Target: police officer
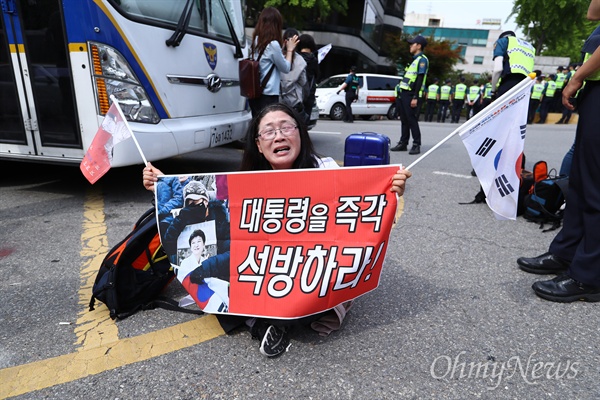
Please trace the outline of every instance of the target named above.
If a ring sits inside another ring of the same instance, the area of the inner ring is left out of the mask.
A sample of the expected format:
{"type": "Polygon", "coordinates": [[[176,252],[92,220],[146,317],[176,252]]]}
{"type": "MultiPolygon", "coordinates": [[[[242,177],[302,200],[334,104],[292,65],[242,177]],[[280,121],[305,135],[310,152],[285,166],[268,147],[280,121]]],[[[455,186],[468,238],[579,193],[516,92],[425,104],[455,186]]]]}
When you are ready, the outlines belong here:
{"type": "MultiPolygon", "coordinates": [[[[597,131],[600,124],[600,114],[597,109],[600,102],[600,27],[598,27],[586,41],[583,48],[585,62],[563,90],[562,104],[571,110],[575,109],[571,102],[578,90],[582,89],[577,98],[577,106],[579,117],[576,133],[573,161],[569,176],[569,191],[561,230],[553,240],[547,253],[533,258],[519,258],[517,262],[522,270],[539,274],[559,274],[554,279],[535,282],[531,287],[537,295],[547,300],[566,303],[582,300],[593,302],[600,302],[600,222],[600,148],[600,136],[597,131]],[[586,86],[581,89],[584,82],[586,86]]],[[[587,18],[600,20],[600,0],[591,0],[587,18]]]]}
{"type": "Polygon", "coordinates": [[[542,82],[541,75],[536,78],[536,82],[532,87],[529,105],[528,114],[528,118],[527,123],[529,124],[533,123],[535,116],[537,110],[540,104],[540,101],[542,97],[545,86],[542,82]]]}
{"type": "Polygon", "coordinates": [[[476,106],[475,108],[476,102],[480,101],[480,95],[481,89],[479,85],[479,82],[476,78],[468,89],[467,98],[467,108],[466,119],[468,120],[477,113],[476,106]],[[471,114],[472,111],[472,116],[471,114]]]}
{"type": "Polygon", "coordinates": [[[492,86],[493,90],[492,95],[493,98],[498,97],[505,93],[526,77],[533,71],[535,55],[535,50],[531,44],[521,39],[517,38],[513,31],[504,31],[494,45],[493,57],[494,65],[492,76],[492,86]]]}
{"type": "Polygon", "coordinates": [[[396,85],[394,89],[395,99],[395,117],[396,119],[400,119],[400,111],[401,103],[400,96],[401,92],[400,85],[400,80],[397,85],[396,85]]]}
{"type": "Polygon", "coordinates": [[[556,84],[556,90],[554,98],[554,102],[551,108],[551,112],[562,112],[562,89],[566,83],[567,75],[564,71],[564,67],[558,66],[555,80],[556,84]]]}
{"type": "Polygon", "coordinates": [[[467,87],[464,83],[466,78],[462,77],[461,76],[460,81],[455,87],[454,90],[452,105],[452,123],[458,123],[460,119],[460,115],[464,104],[466,95],[467,87]]]}
{"type": "Polygon", "coordinates": [[[419,102],[419,95],[425,85],[429,64],[427,57],[422,53],[427,44],[427,40],[422,35],[418,35],[413,38],[408,40],[410,47],[410,53],[414,56],[411,64],[406,67],[404,76],[400,84],[401,92],[400,96],[401,100],[400,114],[402,127],[401,137],[397,145],[390,150],[395,151],[406,151],[409,139],[412,132],[413,144],[409,154],[420,154],[421,134],[417,117],[414,110],[418,108],[419,102]]]}
{"type": "Polygon", "coordinates": [[[427,105],[425,119],[426,122],[432,122],[436,107],[438,102],[440,98],[440,86],[438,85],[439,79],[435,78],[433,83],[427,87],[426,93],[427,105]]]}
{"type": "Polygon", "coordinates": [[[553,103],[556,90],[555,74],[550,74],[545,83],[545,87],[542,93],[542,96],[540,108],[540,119],[538,123],[543,125],[546,121],[549,112],[553,103]]]}
{"type": "Polygon", "coordinates": [[[488,82],[484,85],[483,90],[483,94],[482,92],[483,97],[478,111],[482,110],[490,104],[492,100],[492,94],[493,90],[492,85],[492,78],[490,75],[488,78],[488,82]]]}
{"type": "MultiPolygon", "coordinates": [[[[573,112],[573,111],[563,105],[561,118],[555,123],[557,124],[568,124],[573,112]]],[[[571,63],[568,67],[568,71],[566,75],[565,83],[565,87],[576,72],[576,65],[572,64],[571,63]]]]}
{"type": "Polygon", "coordinates": [[[340,91],[345,90],[346,116],[345,114],[344,122],[353,123],[353,115],[351,105],[358,99],[358,95],[360,82],[359,77],[355,74],[356,70],[356,66],[352,66],[347,77],[345,81],[337,92],[338,95],[340,91]]]}
{"type": "Polygon", "coordinates": [[[440,87],[439,102],[439,107],[437,117],[437,123],[441,122],[444,123],[448,113],[449,107],[452,97],[453,91],[452,93],[451,79],[446,79],[445,84],[440,87]]]}

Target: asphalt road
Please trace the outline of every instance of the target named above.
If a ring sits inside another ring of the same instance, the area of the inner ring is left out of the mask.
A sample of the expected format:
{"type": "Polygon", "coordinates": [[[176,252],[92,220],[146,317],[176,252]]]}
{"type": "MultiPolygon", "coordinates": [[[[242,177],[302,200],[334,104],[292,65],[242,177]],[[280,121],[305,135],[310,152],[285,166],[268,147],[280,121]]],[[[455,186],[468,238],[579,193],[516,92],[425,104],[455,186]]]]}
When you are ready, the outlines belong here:
{"type": "MultiPolygon", "coordinates": [[[[485,204],[458,205],[472,200],[479,187],[460,139],[455,136],[415,167],[405,195],[404,212],[392,235],[379,288],[357,300],[341,330],[325,338],[303,329],[293,333],[291,350],[277,359],[266,359],[246,331],[223,336],[209,319],[161,310],[144,311],[115,324],[99,308],[95,314],[87,312],[86,286],[94,273],[88,266],[128,232],[136,218],[151,205],[151,195],[141,187],[141,166],[112,170],[93,187],[86,182],[77,168],[0,162],[2,173],[0,189],[0,399],[16,395],[20,399],[382,399],[597,399],[600,395],[600,315],[594,303],[557,304],[536,298],[530,284],[552,276],[535,276],[518,270],[515,260],[520,256],[532,256],[545,252],[555,232],[543,233],[536,225],[519,218],[515,221],[496,221],[485,204]]],[[[343,160],[344,137],[353,132],[373,131],[389,135],[394,143],[399,137],[400,121],[358,121],[351,125],[321,119],[311,134],[319,153],[343,160]]],[[[575,125],[528,126],[525,152],[528,168],[541,159],[557,170],[574,137],[575,125]]],[[[167,173],[236,171],[241,149],[231,146],[155,163],[167,173]]],[[[422,123],[424,152],[451,132],[458,125],[422,123]]],[[[392,152],[392,163],[410,164],[417,156],[392,152]]],[[[171,297],[183,296],[183,290],[174,283],[167,292],[171,297]]]]}

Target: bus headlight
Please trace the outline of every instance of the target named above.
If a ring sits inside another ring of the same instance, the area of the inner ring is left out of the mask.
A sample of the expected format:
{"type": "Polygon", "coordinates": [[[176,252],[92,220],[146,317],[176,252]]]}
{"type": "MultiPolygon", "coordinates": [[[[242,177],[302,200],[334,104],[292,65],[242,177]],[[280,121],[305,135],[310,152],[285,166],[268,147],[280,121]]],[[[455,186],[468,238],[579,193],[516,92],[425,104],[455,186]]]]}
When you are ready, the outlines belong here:
{"type": "Polygon", "coordinates": [[[148,98],[147,94],[125,59],[115,48],[100,43],[90,42],[89,44],[99,109],[101,114],[105,115],[109,107],[109,96],[114,95],[117,99],[126,118],[131,121],[156,124],[161,120],[148,98]]]}

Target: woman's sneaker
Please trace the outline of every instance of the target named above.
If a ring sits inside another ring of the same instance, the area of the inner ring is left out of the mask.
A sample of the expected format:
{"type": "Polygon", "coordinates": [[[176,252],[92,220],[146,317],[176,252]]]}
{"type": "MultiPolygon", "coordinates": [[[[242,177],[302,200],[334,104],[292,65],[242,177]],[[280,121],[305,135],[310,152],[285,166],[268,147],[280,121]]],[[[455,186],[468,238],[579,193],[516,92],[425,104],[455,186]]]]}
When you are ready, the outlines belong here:
{"type": "Polygon", "coordinates": [[[289,340],[284,329],[277,327],[271,324],[267,329],[265,334],[261,342],[260,348],[260,352],[264,355],[268,357],[274,357],[280,355],[285,352],[288,348],[290,344],[289,340]]]}

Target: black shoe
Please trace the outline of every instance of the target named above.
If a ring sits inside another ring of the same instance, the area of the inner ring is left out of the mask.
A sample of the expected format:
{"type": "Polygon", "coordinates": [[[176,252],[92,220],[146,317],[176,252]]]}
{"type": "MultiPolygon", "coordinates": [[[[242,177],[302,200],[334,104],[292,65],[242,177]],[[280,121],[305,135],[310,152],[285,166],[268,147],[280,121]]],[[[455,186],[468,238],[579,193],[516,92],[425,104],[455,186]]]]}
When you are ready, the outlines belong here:
{"type": "Polygon", "coordinates": [[[563,124],[563,122],[564,121],[560,120],[555,123],[556,124],[563,124]]]}
{"type": "Polygon", "coordinates": [[[531,287],[538,296],[551,301],[567,303],[581,300],[583,301],[596,302],[600,301],[600,288],[596,287],[596,288],[578,282],[567,275],[564,275],[553,278],[552,280],[535,282],[531,287]]]}
{"type": "Polygon", "coordinates": [[[342,122],[349,123],[353,123],[353,121],[351,120],[345,120],[342,122]]]}
{"type": "Polygon", "coordinates": [[[521,257],[517,259],[517,263],[522,270],[530,273],[539,274],[560,274],[565,273],[568,269],[570,262],[559,258],[548,252],[533,258],[521,257]]]}
{"type": "Polygon", "coordinates": [[[408,154],[415,155],[420,153],[420,145],[413,145],[411,149],[408,154]]]}
{"type": "Polygon", "coordinates": [[[398,144],[390,149],[392,151],[407,151],[407,146],[406,144],[398,143],[398,144]]]}
{"type": "Polygon", "coordinates": [[[476,177],[477,175],[474,169],[472,169],[471,174],[470,172],[471,176],[476,177]]]}
{"type": "Polygon", "coordinates": [[[286,333],[285,329],[271,325],[267,329],[265,334],[261,341],[260,352],[264,355],[268,357],[275,357],[280,355],[286,351],[289,347],[290,343],[286,333]]]}

